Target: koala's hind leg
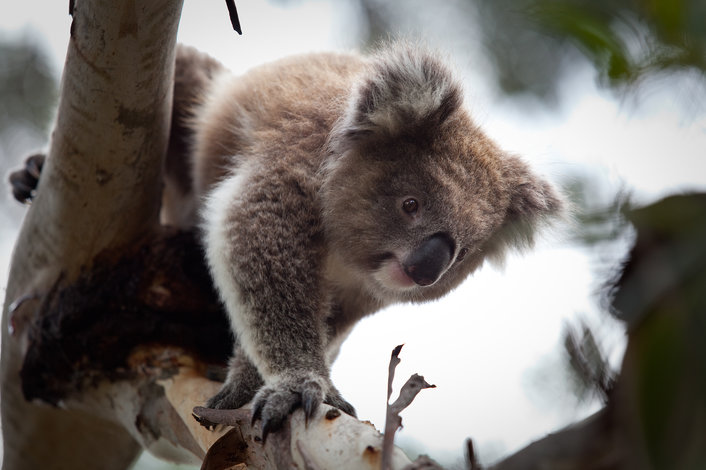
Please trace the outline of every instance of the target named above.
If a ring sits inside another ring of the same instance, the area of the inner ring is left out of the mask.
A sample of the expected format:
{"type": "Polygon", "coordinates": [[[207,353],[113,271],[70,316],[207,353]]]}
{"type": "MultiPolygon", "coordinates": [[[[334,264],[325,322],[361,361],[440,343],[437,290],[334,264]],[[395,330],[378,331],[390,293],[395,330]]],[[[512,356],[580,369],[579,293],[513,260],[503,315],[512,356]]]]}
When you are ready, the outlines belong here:
{"type": "Polygon", "coordinates": [[[14,198],[20,202],[25,203],[30,203],[34,197],[44,163],[46,158],[44,154],[38,153],[27,158],[22,169],[15,171],[10,174],[9,179],[11,185],[14,198]]]}
{"type": "Polygon", "coordinates": [[[236,345],[234,356],[231,359],[226,380],[220,391],[208,401],[206,405],[208,408],[221,409],[236,409],[241,407],[250,402],[259,388],[263,386],[263,381],[256,368],[245,355],[245,353],[236,345]]]}
{"type": "Polygon", "coordinates": [[[189,46],[178,45],[176,52],[172,112],[170,133],[164,168],[164,188],[161,218],[163,224],[186,228],[192,227],[196,223],[197,199],[193,185],[193,164],[191,156],[194,137],[194,116],[196,108],[201,104],[215,75],[224,70],[223,66],[213,58],[189,46]]]}

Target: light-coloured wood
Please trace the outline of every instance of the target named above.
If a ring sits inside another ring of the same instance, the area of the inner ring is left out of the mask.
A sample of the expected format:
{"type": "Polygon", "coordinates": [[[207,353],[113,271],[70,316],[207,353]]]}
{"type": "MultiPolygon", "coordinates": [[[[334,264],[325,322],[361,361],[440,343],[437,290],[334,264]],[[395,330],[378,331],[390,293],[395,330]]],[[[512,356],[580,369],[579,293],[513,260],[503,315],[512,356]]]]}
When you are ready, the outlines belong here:
{"type": "Polygon", "coordinates": [[[102,0],[75,1],[71,34],[62,80],[59,110],[37,196],[26,216],[14,250],[3,311],[2,338],[1,396],[4,452],[3,465],[4,469],[123,468],[135,459],[140,450],[136,442],[121,426],[90,413],[57,409],[26,402],[20,388],[19,372],[27,345],[27,332],[40,301],[59,277],[69,282],[103,250],[128,246],[156,225],[159,202],[161,160],[168,138],[174,51],[182,0],[154,0],[149,2],[102,0]],[[22,299],[27,299],[11,313],[10,306],[22,299]]]}

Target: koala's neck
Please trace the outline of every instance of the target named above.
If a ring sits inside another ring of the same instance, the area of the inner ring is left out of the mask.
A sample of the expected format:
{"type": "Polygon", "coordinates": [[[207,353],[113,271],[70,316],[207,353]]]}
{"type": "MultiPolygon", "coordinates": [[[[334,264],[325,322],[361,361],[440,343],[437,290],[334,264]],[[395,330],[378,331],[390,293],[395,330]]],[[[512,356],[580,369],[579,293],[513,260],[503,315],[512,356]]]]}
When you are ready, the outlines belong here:
{"type": "Polygon", "coordinates": [[[345,261],[335,254],[328,254],[326,261],[325,277],[332,293],[331,300],[333,305],[331,322],[336,324],[336,329],[346,329],[363,317],[372,314],[390,303],[382,301],[369,293],[362,276],[349,267],[345,261]]]}

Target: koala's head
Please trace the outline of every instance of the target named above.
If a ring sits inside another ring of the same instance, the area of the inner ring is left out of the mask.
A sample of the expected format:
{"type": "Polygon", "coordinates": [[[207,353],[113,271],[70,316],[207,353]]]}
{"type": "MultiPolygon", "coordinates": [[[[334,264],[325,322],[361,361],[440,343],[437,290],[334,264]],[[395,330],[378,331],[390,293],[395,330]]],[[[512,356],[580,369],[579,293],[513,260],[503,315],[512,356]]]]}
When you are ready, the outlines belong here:
{"type": "Polygon", "coordinates": [[[405,44],[397,44],[375,57],[352,93],[347,110],[332,133],[322,192],[325,231],[331,246],[364,284],[367,290],[382,302],[410,300],[419,301],[437,298],[456,286],[489,257],[500,258],[508,247],[520,248],[531,245],[536,227],[562,209],[562,199],[548,183],[534,175],[521,160],[502,151],[474,124],[463,107],[461,89],[448,68],[430,54],[405,44]]]}

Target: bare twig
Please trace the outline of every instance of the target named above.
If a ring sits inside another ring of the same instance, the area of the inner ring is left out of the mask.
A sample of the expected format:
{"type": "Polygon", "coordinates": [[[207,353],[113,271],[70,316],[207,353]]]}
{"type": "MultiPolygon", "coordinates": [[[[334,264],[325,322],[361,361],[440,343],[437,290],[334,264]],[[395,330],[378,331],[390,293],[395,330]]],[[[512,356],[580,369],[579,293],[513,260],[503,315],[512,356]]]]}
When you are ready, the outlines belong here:
{"type": "Polygon", "coordinates": [[[433,388],[436,386],[425,382],[424,377],[414,373],[403,386],[397,399],[394,403],[390,404],[389,401],[391,395],[392,385],[395,370],[400,361],[399,354],[403,345],[399,345],[393,349],[389,365],[388,380],[388,401],[385,427],[384,432],[381,465],[383,470],[390,468],[394,437],[397,430],[402,427],[402,421],[399,413],[412,403],[417,394],[423,389],[428,388],[433,388]]]}
{"type": "Polygon", "coordinates": [[[192,415],[196,421],[207,428],[212,429],[219,425],[228,426],[238,426],[251,421],[251,413],[249,409],[242,408],[233,410],[227,410],[213,409],[200,406],[196,406],[193,410],[192,415]]]}
{"type": "Polygon", "coordinates": [[[392,351],[388,369],[388,376],[387,399],[388,404],[391,397],[392,391],[392,385],[394,377],[395,370],[397,366],[401,361],[398,356],[402,349],[403,345],[398,345],[392,351]]]}
{"type": "Polygon", "coordinates": [[[482,466],[478,462],[472,439],[468,438],[466,441],[466,451],[465,453],[466,463],[469,470],[482,470],[482,466]]]}
{"type": "Polygon", "coordinates": [[[427,383],[423,376],[414,373],[407,381],[402,388],[396,401],[390,405],[387,410],[397,414],[410,405],[416,396],[422,389],[435,388],[436,385],[427,383]]]}
{"type": "Polygon", "coordinates": [[[234,0],[225,0],[228,8],[230,20],[233,28],[238,34],[242,35],[242,31],[237,11],[236,6],[234,0]]]}

